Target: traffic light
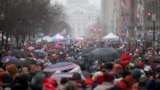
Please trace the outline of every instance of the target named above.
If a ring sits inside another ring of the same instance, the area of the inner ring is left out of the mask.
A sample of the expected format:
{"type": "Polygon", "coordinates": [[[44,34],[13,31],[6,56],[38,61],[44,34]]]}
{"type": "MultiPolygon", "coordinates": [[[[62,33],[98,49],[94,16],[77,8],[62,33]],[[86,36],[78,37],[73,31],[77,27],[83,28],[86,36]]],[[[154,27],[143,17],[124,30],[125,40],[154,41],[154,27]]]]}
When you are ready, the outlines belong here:
{"type": "Polygon", "coordinates": [[[43,20],[42,18],[40,22],[43,24],[45,22],[44,18],[43,20]]]}
{"type": "Polygon", "coordinates": [[[152,14],[153,13],[149,12],[147,14],[147,19],[150,20],[152,19],[152,14]]]}
{"type": "Polygon", "coordinates": [[[95,29],[93,28],[95,27],[91,26],[89,27],[90,31],[93,31],[95,29]]]}

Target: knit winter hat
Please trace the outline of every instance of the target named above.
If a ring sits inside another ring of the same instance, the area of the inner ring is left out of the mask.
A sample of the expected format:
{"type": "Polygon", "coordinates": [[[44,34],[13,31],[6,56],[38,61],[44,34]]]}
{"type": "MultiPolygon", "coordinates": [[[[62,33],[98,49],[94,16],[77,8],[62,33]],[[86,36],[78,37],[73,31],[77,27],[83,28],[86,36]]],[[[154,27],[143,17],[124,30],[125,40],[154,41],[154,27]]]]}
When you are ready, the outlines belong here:
{"type": "Polygon", "coordinates": [[[120,64],[115,64],[112,70],[114,73],[118,72],[119,70],[123,70],[123,66],[120,64]]]}
{"type": "Polygon", "coordinates": [[[121,90],[126,90],[130,87],[128,87],[128,82],[124,80],[120,81],[115,84],[118,85],[123,89],[121,90]]]}
{"type": "Polygon", "coordinates": [[[144,62],[140,61],[138,63],[138,67],[143,68],[144,68],[145,65],[144,62]]]}
{"type": "Polygon", "coordinates": [[[115,77],[113,74],[109,73],[108,74],[107,72],[103,74],[104,81],[109,82],[110,82],[114,81],[115,77]]]}
{"type": "Polygon", "coordinates": [[[134,69],[131,73],[131,75],[132,75],[134,79],[138,80],[141,76],[141,72],[140,69],[136,69],[138,68],[134,69]]]}
{"type": "Polygon", "coordinates": [[[128,75],[125,77],[126,82],[127,80],[129,84],[130,89],[132,86],[135,82],[134,78],[132,77],[134,76],[128,75]]]}

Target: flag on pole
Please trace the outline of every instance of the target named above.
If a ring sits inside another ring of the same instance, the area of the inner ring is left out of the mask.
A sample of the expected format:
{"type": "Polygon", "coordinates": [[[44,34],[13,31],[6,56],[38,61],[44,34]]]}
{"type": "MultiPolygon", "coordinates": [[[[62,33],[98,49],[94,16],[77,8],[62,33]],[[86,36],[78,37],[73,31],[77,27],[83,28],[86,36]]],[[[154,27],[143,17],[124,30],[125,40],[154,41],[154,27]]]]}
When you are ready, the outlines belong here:
{"type": "Polygon", "coordinates": [[[126,9],[125,2],[125,0],[122,0],[121,3],[122,7],[125,9],[126,9]]]}
{"type": "Polygon", "coordinates": [[[65,35],[67,33],[65,28],[63,31],[58,34],[63,35],[65,35]]]}
{"type": "Polygon", "coordinates": [[[123,25],[124,23],[123,29],[123,31],[126,35],[127,31],[126,20],[126,19],[124,16],[123,21],[123,25]]]}
{"type": "Polygon", "coordinates": [[[129,38],[129,32],[126,22],[126,18],[124,16],[124,33],[126,36],[126,38],[129,38]]]}

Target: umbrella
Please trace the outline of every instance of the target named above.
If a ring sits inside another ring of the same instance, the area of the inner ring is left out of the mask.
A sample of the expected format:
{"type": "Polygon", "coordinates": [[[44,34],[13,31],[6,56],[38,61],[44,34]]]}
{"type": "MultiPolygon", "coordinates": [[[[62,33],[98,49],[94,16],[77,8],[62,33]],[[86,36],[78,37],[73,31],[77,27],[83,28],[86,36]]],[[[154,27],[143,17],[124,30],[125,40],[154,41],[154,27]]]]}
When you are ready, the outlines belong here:
{"type": "Polygon", "coordinates": [[[41,39],[44,40],[53,39],[49,36],[45,36],[41,39]]]}
{"type": "Polygon", "coordinates": [[[87,56],[92,60],[97,60],[98,58],[98,60],[102,59],[108,61],[115,60],[113,59],[118,59],[120,56],[117,51],[116,49],[112,48],[98,48],[94,50],[87,56]]]}
{"type": "Polygon", "coordinates": [[[12,51],[11,49],[11,55],[16,57],[21,58],[26,57],[26,53],[23,51],[17,49],[13,49],[12,51]]]}
{"type": "Polygon", "coordinates": [[[15,60],[13,61],[9,61],[4,63],[7,64],[14,64],[18,66],[28,66],[29,63],[25,61],[19,60],[15,60]]]}
{"type": "Polygon", "coordinates": [[[61,46],[59,45],[54,45],[53,48],[56,49],[61,49],[61,46]]]}
{"type": "Polygon", "coordinates": [[[47,53],[52,53],[56,51],[53,49],[49,50],[47,50],[47,53]]]}
{"type": "Polygon", "coordinates": [[[74,73],[56,73],[52,75],[51,78],[52,79],[56,79],[54,80],[59,81],[63,78],[72,78],[73,74],[74,73]]]}
{"type": "Polygon", "coordinates": [[[42,58],[44,58],[48,55],[47,52],[41,51],[37,53],[38,56],[42,58]]]}
{"type": "Polygon", "coordinates": [[[160,56],[158,55],[154,56],[153,59],[152,57],[150,61],[152,62],[159,63],[160,63],[160,56]]]}
{"type": "Polygon", "coordinates": [[[27,48],[29,50],[33,50],[34,48],[35,47],[31,46],[27,48]]]}
{"type": "Polygon", "coordinates": [[[48,42],[52,42],[52,38],[49,36],[45,36],[41,39],[48,42]]]}
{"type": "Polygon", "coordinates": [[[91,52],[97,48],[91,47],[89,48],[88,48],[85,50],[84,50],[83,54],[86,55],[87,55],[91,52]]]}
{"type": "Polygon", "coordinates": [[[48,72],[50,72],[59,71],[72,69],[78,66],[78,65],[72,62],[58,62],[58,63],[47,66],[43,71],[48,72]]]}
{"type": "Polygon", "coordinates": [[[17,58],[13,56],[6,56],[2,58],[2,62],[10,61],[15,60],[17,60],[17,58]]]}

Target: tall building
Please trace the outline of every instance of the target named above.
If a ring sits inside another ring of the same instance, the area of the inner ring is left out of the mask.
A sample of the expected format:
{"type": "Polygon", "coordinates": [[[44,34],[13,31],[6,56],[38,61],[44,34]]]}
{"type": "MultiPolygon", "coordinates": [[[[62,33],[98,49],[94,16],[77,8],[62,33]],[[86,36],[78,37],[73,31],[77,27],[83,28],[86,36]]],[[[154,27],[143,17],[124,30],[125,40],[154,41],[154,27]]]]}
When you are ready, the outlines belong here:
{"type": "Polygon", "coordinates": [[[68,0],[66,4],[66,12],[68,16],[67,22],[68,22],[71,27],[72,33],[73,36],[78,37],[84,36],[86,37],[90,36],[90,32],[89,27],[93,25],[94,25],[95,21],[96,22],[98,15],[99,17],[99,12],[94,6],[90,6],[88,0],[68,0]]]}
{"type": "Polygon", "coordinates": [[[119,0],[101,0],[101,19],[104,32],[105,30],[104,34],[106,34],[110,32],[111,32],[115,33],[116,31],[116,20],[117,16],[116,9],[116,4],[118,3],[115,3],[119,0]]]}

